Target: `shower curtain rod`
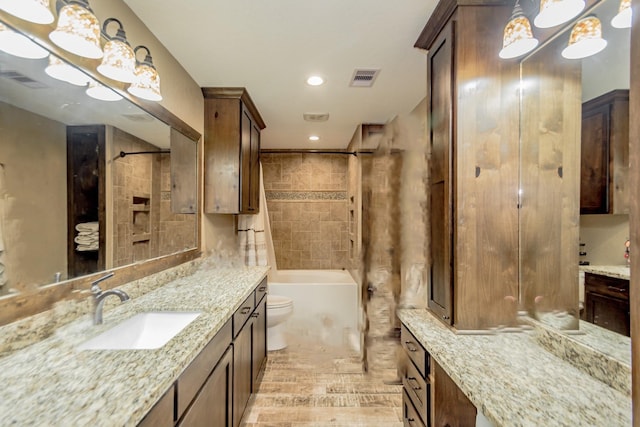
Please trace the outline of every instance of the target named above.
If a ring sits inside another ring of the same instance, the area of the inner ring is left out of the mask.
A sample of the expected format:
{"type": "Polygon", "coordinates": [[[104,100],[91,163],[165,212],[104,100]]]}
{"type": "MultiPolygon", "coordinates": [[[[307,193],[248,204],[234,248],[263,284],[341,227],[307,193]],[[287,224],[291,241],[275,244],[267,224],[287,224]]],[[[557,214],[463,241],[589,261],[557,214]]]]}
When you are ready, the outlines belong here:
{"type": "Polygon", "coordinates": [[[157,151],[145,151],[131,152],[127,152],[121,151],[119,155],[122,158],[127,156],[128,155],[149,154],[170,154],[170,150],[161,150],[157,151]]]}
{"type": "Polygon", "coordinates": [[[292,149],[266,149],[261,151],[261,153],[270,154],[328,154],[351,155],[357,156],[360,154],[374,154],[374,151],[352,151],[330,150],[306,150],[302,149],[298,150],[292,149]]]}

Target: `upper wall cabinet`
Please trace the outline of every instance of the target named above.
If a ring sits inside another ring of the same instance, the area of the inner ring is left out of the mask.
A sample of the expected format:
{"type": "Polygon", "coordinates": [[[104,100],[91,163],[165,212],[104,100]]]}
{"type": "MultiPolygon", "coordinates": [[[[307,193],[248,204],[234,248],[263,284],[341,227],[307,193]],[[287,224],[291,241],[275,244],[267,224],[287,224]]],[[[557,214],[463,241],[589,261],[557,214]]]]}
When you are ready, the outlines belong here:
{"type": "Polygon", "coordinates": [[[518,181],[518,102],[515,87],[518,77],[518,63],[498,60],[497,53],[501,47],[503,25],[510,17],[510,6],[484,1],[482,6],[451,0],[441,0],[415,45],[428,51],[427,64],[427,101],[431,150],[429,191],[430,195],[430,279],[429,308],[440,319],[460,330],[477,330],[514,323],[518,292],[518,235],[517,231],[518,215],[517,185],[518,181]]]}
{"type": "Polygon", "coordinates": [[[259,212],[259,183],[260,179],[259,168],[260,134],[265,125],[259,113],[248,94],[245,88],[203,88],[205,103],[204,183],[204,213],[255,214],[259,212]]]}
{"type": "Polygon", "coordinates": [[[629,90],[614,90],[584,103],[582,107],[580,214],[629,214],[629,196],[627,187],[629,162],[629,90]]]}

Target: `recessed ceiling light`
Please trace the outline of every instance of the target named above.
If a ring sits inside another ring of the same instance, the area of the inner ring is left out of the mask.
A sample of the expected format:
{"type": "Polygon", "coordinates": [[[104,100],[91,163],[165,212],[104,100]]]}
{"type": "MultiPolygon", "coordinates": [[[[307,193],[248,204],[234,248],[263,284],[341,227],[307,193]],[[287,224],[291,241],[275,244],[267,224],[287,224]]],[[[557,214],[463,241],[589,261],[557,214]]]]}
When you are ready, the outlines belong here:
{"type": "Polygon", "coordinates": [[[312,86],[318,86],[323,84],[324,83],[324,79],[322,77],[318,76],[310,76],[307,80],[307,84],[308,84],[312,86]]]}
{"type": "Polygon", "coordinates": [[[309,135],[309,140],[312,141],[317,141],[321,138],[319,136],[315,135],[311,135],[310,137],[309,135]]]}

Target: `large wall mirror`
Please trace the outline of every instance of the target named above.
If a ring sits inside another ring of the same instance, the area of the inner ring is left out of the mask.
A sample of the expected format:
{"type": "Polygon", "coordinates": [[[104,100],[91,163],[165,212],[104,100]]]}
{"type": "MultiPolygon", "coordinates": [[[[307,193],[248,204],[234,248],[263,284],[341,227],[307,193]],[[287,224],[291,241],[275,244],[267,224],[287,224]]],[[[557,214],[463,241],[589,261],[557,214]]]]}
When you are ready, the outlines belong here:
{"type": "MultiPolygon", "coordinates": [[[[617,207],[606,214],[592,214],[583,207],[581,216],[581,191],[592,191],[592,184],[581,175],[581,150],[583,163],[600,155],[598,151],[585,148],[585,139],[593,138],[592,131],[583,131],[583,107],[603,97],[628,93],[630,68],[630,29],[614,28],[610,23],[620,4],[619,0],[602,0],[588,7],[582,16],[595,15],[601,21],[603,38],[607,41],[607,47],[597,54],[581,59],[565,59],[561,54],[569,41],[570,33],[577,19],[573,20],[546,40],[539,48],[521,61],[521,162],[520,275],[522,306],[535,318],[546,321],[561,329],[576,330],[584,301],[584,291],[579,280],[579,261],[589,260],[591,264],[624,265],[624,243],[628,235],[628,209],[615,192],[625,190],[629,157],[615,170],[608,171],[618,180],[603,197],[606,203],[618,197],[617,207]]],[[[613,167],[607,156],[602,163],[603,168],[613,167]]],[[[625,146],[628,152],[628,135],[625,146]]]]}
{"type": "MultiPolygon", "coordinates": [[[[52,53],[41,59],[26,59],[0,51],[0,300],[7,302],[12,296],[27,294],[37,300],[40,287],[151,260],[189,252],[198,252],[197,165],[198,141],[193,139],[195,130],[187,136],[170,126],[171,114],[167,112],[161,121],[124,97],[111,102],[87,96],[87,84],[77,85],[51,77],[45,70],[52,64],[63,60],[52,53]]],[[[89,81],[91,77],[76,67],[64,75],[70,79],[72,71],[89,81]]],[[[105,87],[107,95],[118,97],[117,92],[105,87]]]]}

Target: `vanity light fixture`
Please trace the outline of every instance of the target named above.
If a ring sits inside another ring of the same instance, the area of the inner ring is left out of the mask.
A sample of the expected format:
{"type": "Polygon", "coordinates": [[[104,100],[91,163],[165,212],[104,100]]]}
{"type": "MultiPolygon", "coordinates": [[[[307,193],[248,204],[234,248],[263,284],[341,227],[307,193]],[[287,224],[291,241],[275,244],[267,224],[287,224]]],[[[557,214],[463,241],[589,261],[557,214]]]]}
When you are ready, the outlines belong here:
{"type": "Polygon", "coordinates": [[[126,35],[121,22],[114,18],[110,18],[104,21],[102,29],[102,34],[108,41],[104,47],[104,55],[101,64],[97,67],[97,71],[108,78],[125,83],[133,83],[135,76],[135,71],[136,63],[134,51],[126,38],[126,35]],[[118,24],[116,35],[112,37],[107,34],[107,26],[113,22],[118,24]]]}
{"type": "Polygon", "coordinates": [[[529,20],[524,14],[518,0],[517,0],[510,19],[504,29],[503,38],[503,47],[499,53],[499,57],[505,59],[515,58],[523,55],[531,51],[537,46],[539,42],[533,35],[531,25],[529,20]]]}
{"type": "Polygon", "coordinates": [[[534,26],[541,28],[548,28],[556,26],[566,22],[578,15],[584,8],[585,4],[584,0],[540,0],[540,11],[534,20],[534,26]]]}
{"type": "Polygon", "coordinates": [[[611,25],[616,28],[630,28],[632,24],[632,17],[631,0],[621,0],[621,1],[617,15],[613,17],[611,21],[611,25]]]}
{"type": "Polygon", "coordinates": [[[307,138],[311,141],[316,142],[314,141],[319,141],[320,139],[320,137],[316,135],[312,135],[307,138]]]}
{"type": "Polygon", "coordinates": [[[86,86],[91,80],[91,78],[73,66],[63,61],[52,53],[49,57],[49,64],[45,69],[46,74],[53,78],[78,86],[86,86]]]}
{"type": "Polygon", "coordinates": [[[50,4],[49,0],[0,0],[0,9],[14,16],[27,21],[39,24],[48,24],[54,22],[54,16],[50,8],[50,4]]]}
{"type": "Polygon", "coordinates": [[[50,33],[49,38],[58,46],[72,53],[83,57],[95,59],[102,58],[103,54],[100,43],[100,24],[90,7],[87,0],[58,0],[56,6],[58,10],[58,21],[56,29],[50,33]]]}
{"type": "Polygon", "coordinates": [[[160,78],[158,72],[153,64],[149,49],[144,46],[137,46],[134,50],[134,54],[137,55],[139,49],[144,49],[146,52],[145,59],[141,62],[137,61],[137,65],[135,69],[135,78],[133,82],[128,88],[128,92],[137,97],[151,101],[161,101],[162,99],[160,88],[160,78]]]}
{"type": "Polygon", "coordinates": [[[578,21],[572,29],[568,46],[562,52],[563,57],[569,59],[579,59],[591,56],[603,50],[607,45],[607,41],[602,38],[602,28],[600,20],[595,15],[590,15],[578,21]]]}
{"type": "Polygon", "coordinates": [[[92,80],[89,84],[89,86],[86,91],[86,94],[92,98],[104,101],[117,101],[122,99],[122,96],[118,94],[114,91],[98,82],[92,80]]]}
{"type": "Polygon", "coordinates": [[[310,76],[306,81],[308,85],[313,86],[319,86],[323,84],[324,83],[324,79],[320,76],[314,75],[315,76],[310,76]]]}
{"type": "Polygon", "coordinates": [[[0,50],[12,55],[15,56],[28,59],[41,59],[46,57],[49,53],[49,52],[24,35],[17,32],[0,22],[0,50]]]}

